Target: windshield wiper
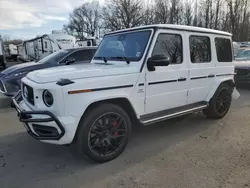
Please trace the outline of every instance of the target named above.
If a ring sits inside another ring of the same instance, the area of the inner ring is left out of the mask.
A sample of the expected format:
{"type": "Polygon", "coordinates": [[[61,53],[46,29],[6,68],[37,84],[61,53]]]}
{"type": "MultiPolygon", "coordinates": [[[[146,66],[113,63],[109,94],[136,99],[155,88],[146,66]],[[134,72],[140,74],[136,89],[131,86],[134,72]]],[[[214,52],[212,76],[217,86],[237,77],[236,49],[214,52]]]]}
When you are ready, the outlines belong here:
{"type": "Polygon", "coordinates": [[[111,58],[118,59],[125,60],[127,64],[130,64],[130,62],[126,56],[116,56],[118,57],[113,57],[111,58]]]}
{"type": "Polygon", "coordinates": [[[106,65],[107,61],[106,57],[102,56],[103,57],[98,56],[97,57],[93,57],[95,58],[102,59],[106,65]]]}

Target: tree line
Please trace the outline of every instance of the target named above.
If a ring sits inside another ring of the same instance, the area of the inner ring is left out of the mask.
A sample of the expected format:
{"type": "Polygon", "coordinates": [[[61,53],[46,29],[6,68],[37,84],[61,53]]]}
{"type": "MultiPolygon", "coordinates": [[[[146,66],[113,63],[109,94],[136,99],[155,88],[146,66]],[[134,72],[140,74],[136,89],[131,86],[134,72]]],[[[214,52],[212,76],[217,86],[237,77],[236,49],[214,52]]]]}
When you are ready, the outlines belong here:
{"type": "Polygon", "coordinates": [[[250,41],[250,0],[143,0],[107,0],[104,5],[100,5],[97,0],[91,3],[86,3],[74,9],[72,13],[69,16],[69,21],[67,25],[64,25],[64,29],[70,34],[74,35],[78,38],[82,40],[85,38],[85,33],[91,36],[94,36],[111,31],[138,26],[161,23],[162,24],[178,24],[209,28],[226,31],[232,33],[234,41],[250,41]]]}

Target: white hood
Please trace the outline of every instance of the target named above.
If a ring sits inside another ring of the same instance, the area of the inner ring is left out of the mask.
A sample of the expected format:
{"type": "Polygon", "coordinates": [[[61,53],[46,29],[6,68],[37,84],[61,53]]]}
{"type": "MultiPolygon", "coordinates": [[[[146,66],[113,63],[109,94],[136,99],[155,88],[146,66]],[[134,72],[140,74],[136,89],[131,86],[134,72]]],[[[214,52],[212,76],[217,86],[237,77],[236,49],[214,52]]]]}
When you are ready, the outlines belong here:
{"type": "Polygon", "coordinates": [[[111,75],[128,74],[135,73],[139,72],[138,67],[121,63],[122,64],[110,64],[107,65],[103,64],[97,64],[92,63],[88,64],[85,64],[69,65],[57,67],[30,72],[27,76],[27,78],[38,83],[43,83],[56,82],[60,80],[61,78],[66,79],[75,80],[73,79],[87,78],[104,76],[111,75]]]}

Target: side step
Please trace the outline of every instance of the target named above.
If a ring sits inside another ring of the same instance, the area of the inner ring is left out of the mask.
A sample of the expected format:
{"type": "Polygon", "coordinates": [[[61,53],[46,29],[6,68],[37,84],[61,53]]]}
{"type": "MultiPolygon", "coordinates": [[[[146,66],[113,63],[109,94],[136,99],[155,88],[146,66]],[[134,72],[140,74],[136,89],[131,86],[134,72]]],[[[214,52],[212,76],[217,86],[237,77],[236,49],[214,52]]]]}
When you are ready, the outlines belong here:
{"type": "Polygon", "coordinates": [[[204,101],[201,102],[192,104],[191,104],[175,108],[157,112],[152,113],[144,115],[140,117],[140,122],[145,125],[147,125],[162,121],[180,116],[188,114],[194,112],[200,111],[208,107],[208,103],[204,101]]]}

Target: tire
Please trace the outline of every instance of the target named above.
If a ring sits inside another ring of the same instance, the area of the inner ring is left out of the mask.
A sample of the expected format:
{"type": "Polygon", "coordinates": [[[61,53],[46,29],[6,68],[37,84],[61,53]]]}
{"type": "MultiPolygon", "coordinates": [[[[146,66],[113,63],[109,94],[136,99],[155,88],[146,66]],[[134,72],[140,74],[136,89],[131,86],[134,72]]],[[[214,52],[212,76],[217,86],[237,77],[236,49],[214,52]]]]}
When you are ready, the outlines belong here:
{"type": "Polygon", "coordinates": [[[131,121],[127,113],[120,107],[116,105],[108,103],[103,103],[89,110],[85,116],[81,120],[77,134],[77,145],[78,151],[82,154],[95,161],[101,163],[109,161],[119,156],[127,146],[128,142],[131,132],[131,121]],[[109,153],[105,151],[108,149],[109,153]]]}
{"type": "Polygon", "coordinates": [[[220,119],[224,117],[227,113],[228,112],[231,105],[232,99],[232,94],[233,88],[231,87],[227,84],[221,84],[218,88],[211,100],[210,99],[209,105],[207,109],[203,110],[203,112],[208,118],[215,119],[220,119]]]}

